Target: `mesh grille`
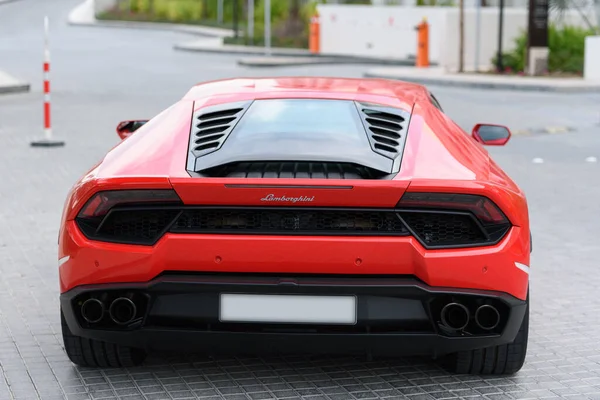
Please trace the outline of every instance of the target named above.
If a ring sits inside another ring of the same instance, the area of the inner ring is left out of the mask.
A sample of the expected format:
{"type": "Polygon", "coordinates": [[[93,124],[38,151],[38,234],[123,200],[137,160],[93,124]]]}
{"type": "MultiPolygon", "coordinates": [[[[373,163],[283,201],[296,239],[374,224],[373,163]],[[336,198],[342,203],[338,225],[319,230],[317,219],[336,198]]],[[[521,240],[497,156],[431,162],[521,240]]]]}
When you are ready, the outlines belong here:
{"type": "Polygon", "coordinates": [[[106,218],[104,222],[99,228],[97,235],[101,237],[117,241],[130,242],[138,242],[143,243],[154,242],[173,221],[180,212],[177,210],[160,210],[152,209],[150,210],[116,210],[110,213],[106,218]]]}
{"type": "Polygon", "coordinates": [[[95,219],[77,218],[77,223],[84,234],[91,239],[128,244],[153,245],[166,231],[181,234],[187,233],[294,235],[326,236],[330,235],[353,236],[407,236],[412,233],[425,247],[479,246],[493,244],[502,238],[510,228],[510,223],[485,231],[469,213],[393,210],[314,208],[300,207],[248,207],[244,208],[224,207],[203,207],[147,208],[146,207],[113,209],[103,221],[95,219]]]}
{"type": "Polygon", "coordinates": [[[486,236],[470,215],[466,214],[439,213],[417,212],[404,212],[400,214],[406,223],[427,246],[438,246],[478,244],[486,241],[486,236]]]}
{"type": "Polygon", "coordinates": [[[171,232],[204,232],[280,234],[374,234],[403,235],[409,234],[395,212],[380,211],[346,211],[309,209],[305,210],[257,209],[197,209],[184,211],[171,229],[171,232]]]}

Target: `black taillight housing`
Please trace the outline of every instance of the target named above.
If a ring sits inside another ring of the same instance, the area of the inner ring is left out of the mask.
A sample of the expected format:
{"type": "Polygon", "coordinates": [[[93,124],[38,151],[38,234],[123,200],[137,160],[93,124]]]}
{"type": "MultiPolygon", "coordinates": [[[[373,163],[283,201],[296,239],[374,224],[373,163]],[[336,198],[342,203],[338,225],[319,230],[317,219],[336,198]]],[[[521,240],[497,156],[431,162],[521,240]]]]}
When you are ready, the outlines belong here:
{"type": "Polygon", "coordinates": [[[166,189],[134,189],[130,190],[118,190],[102,191],[93,195],[82,208],[76,218],[77,224],[87,238],[121,243],[152,244],[157,240],[179,214],[179,210],[175,206],[182,206],[182,201],[174,190],[166,189]]]}
{"type": "Polygon", "coordinates": [[[426,248],[447,248],[492,245],[497,243],[501,240],[511,227],[511,222],[495,203],[485,196],[468,194],[407,192],[402,197],[397,206],[400,215],[407,226],[426,248]]]}

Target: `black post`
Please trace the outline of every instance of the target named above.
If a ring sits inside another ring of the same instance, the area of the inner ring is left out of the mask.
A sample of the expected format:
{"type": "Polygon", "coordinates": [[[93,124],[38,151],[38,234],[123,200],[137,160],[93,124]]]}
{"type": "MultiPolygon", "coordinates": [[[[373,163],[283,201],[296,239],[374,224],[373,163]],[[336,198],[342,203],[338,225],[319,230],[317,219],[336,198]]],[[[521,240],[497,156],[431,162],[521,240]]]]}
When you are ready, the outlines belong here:
{"type": "Polygon", "coordinates": [[[237,0],[233,0],[233,20],[234,38],[237,39],[238,39],[238,2],[237,0]]]}
{"type": "Polygon", "coordinates": [[[503,31],[503,18],[504,0],[500,0],[499,5],[499,17],[498,40],[498,45],[497,64],[497,68],[498,72],[502,72],[504,70],[503,65],[502,49],[503,31]]]}
{"type": "Polygon", "coordinates": [[[530,74],[537,75],[547,68],[548,30],[549,7],[548,0],[529,0],[528,32],[527,41],[527,48],[525,64],[527,69],[530,74]],[[543,55],[544,51],[546,48],[546,55],[543,55]],[[538,53],[542,50],[542,54],[538,53]],[[529,65],[533,62],[534,65],[529,65]]]}

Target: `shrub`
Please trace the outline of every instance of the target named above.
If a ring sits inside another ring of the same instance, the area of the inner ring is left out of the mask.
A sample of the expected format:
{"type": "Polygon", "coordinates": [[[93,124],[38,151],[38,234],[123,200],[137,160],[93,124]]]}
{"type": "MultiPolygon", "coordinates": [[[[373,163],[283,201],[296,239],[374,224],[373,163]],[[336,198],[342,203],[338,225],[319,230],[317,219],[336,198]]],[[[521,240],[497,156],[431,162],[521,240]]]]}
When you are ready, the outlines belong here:
{"type": "MultiPolygon", "coordinates": [[[[223,1],[223,18],[222,23],[218,23],[218,0],[121,0],[116,8],[98,17],[104,19],[116,19],[186,23],[233,28],[233,18],[234,0],[227,0],[223,1]]],[[[278,47],[297,47],[306,48],[308,44],[308,29],[310,17],[315,14],[317,2],[312,0],[271,0],[271,15],[272,45],[278,47]],[[299,15],[295,18],[291,18],[291,5],[295,2],[300,5],[299,15]]],[[[264,43],[264,0],[254,0],[254,38],[251,43],[246,35],[247,13],[247,0],[238,0],[238,28],[243,31],[238,39],[230,38],[225,39],[227,43],[253,44],[260,45],[264,43]]],[[[369,4],[370,0],[346,0],[349,4],[369,4]]]]}
{"type": "MultiPolygon", "coordinates": [[[[310,17],[313,16],[316,10],[316,2],[300,0],[300,12],[297,20],[290,19],[290,8],[292,0],[271,0],[271,44],[275,47],[285,47],[308,48],[308,30],[310,17]]],[[[231,38],[226,38],[224,43],[233,44],[250,44],[260,46],[264,45],[264,0],[255,0],[253,39],[248,38],[245,29],[238,40],[231,38]]],[[[247,14],[240,17],[240,23],[245,25],[247,20],[247,14]]]]}
{"type": "MultiPolygon", "coordinates": [[[[594,34],[593,30],[572,26],[558,27],[554,25],[550,25],[548,35],[549,54],[548,67],[549,72],[581,73],[583,70],[585,37],[594,34]]],[[[510,52],[503,54],[503,64],[505,68],[516,72],[520,71],[524,71],[527,54],[527,36],[526,32],[522,32],[515,40],[515,48],[510,52]]],[[[492,61],[494,65],[498,64],[495,56],[492,61]]]]}
{"type": "Polygon", "coordinates": [[[549,71],[556,71],[580,73],[583,71],[585,46],[585,37],[594,34],[593,30],[567,26],[560,30],[554,29],[550,29],[549,34],[550,49],[549,66],[549,71]]]}
{"type": "Polygon", "coordinates": [[[453,0],[417,0],[416,6],[435,6],[448,7],[452,7],[456,6],[455,1],[453,0]]]}

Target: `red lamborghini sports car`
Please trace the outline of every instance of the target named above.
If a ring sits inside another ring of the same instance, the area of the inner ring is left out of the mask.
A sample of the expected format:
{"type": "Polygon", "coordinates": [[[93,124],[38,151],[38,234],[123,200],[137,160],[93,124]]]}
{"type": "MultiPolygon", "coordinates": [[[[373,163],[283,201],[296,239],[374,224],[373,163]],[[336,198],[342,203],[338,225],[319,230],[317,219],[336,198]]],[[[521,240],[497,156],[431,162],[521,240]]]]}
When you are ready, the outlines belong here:
{"type": "Polygon", "coordinates": [[[434,357],[452,372],[479,374],[513,374],[523,366],[527,347],[531,239],[526,196],[489,156],[483,145],[504,145],[511,135],[505,126],[478,124],[469,135],[446,115],[436,98],[423,86],[396,80],[292,77],[213,81],[194,86],[182,99],[148,121],[125,121],[116,128],[122,140],[69,191],[59,232],[60,304],[65,349],[71,361],[81,366],[114,367],[140,365],[151,350],[182,350],[206,354],[321,353],[395,356],[414,355],[434,357]]]}

